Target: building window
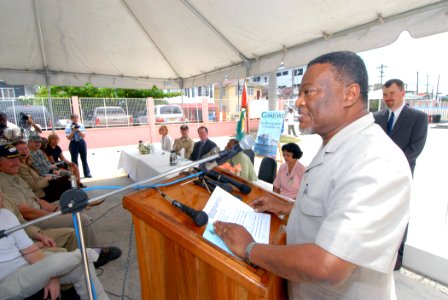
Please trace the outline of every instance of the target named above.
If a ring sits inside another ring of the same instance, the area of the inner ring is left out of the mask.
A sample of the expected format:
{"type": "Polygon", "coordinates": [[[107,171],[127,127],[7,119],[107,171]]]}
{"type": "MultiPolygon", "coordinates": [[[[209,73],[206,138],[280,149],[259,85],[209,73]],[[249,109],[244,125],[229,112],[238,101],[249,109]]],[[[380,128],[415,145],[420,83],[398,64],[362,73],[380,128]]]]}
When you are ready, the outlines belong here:
{"type": "Polygon", "coordinates": [[[295,76],[299,76],[303,75],[303,68],[299,68],[299,69],[294,70],[293,75],[295,76]]]}
{"type": "Polygon", "coordinates": [[[14,88],[0,88],[0,99],[5,100],[15,98],[15,93],[14,88]]]}
{"type": "Polygon", "coordinates": [[[207,86],[201,86],[203,87],[198,87],[198,96],[207,97],[208,97],[210,93],[209,92],[209,87],[207,86]]]}
{"type": "Polygon", "coordinates": [[[277,77],[281,76],[281,72],[279,72],[277,73],[276,74],[277,77]]]}
{"type": "Polygon", "coordinates": [[[264,83],[267,83],[268,81],[268,77],[264,77],[264,83]]]}
{"type": "Polygon", "coordinates": [[[248,87],[247,89],[247,93],[248,95],[253,96],[254,94],[254,88],[252,87],[248,87]]]}
{"type": "Polygon", "coordinates": [[[285,76],[283,75],[288,75],[289,73],[289,71],[283,71],[282,75],[285,76]]]}

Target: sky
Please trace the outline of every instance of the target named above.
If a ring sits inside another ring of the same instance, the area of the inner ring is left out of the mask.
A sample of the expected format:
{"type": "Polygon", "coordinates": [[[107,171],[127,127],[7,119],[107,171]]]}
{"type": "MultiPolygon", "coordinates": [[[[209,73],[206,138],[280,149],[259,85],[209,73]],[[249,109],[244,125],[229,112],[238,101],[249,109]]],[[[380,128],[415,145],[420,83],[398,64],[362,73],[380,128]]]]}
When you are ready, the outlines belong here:
{"type": "Polygon", "coordinates": [[[439,88],[441,95],[448,95],[448,33],[444,33],[418,39],[412,38],[408,32],[403,32],[399,37],[395,43],[385,47],[358,53],[365,61],[368,71],[370,84],[380,83],[380,70],[377,68],[382,65],[387,66],[384,69],[383,83],[389,79],[398,78],[404,81],[407,86],[407,90],[412,91],[416,91],[417,75],[417,71],[419,74],[419,93],[427,92],[427,77],[428,75],[428,91],[436,93],[438,76],[440,75],[439,88]]]}

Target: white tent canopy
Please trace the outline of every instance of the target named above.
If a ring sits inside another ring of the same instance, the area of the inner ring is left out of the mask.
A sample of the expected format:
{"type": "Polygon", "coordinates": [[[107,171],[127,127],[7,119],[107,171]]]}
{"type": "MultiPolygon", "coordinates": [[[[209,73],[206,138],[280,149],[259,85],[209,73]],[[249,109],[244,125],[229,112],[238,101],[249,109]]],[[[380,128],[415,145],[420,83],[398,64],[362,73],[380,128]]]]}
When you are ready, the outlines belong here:
{"type": "Polygon", "coordinates": [[[49,0],[1,0],[0,7],[0,80],[16,84],[83,85],[88,82],[101,87],[148,88],[155,84],[160,88],[172,88],[198,86],[222,81],[226,77],[230,79],[266,73],[277,69],[282,60],[286,68],[301,65],[320,54],[336,50],[351,50],[357,52],[387,45],[395,41],[401,31],[409,31],[412,36],[417,38],[448,31],[448,1],[420,0],[347,0],[343,1],[265,0],[260,1],[234,0],[75,0],[68,1],[49,0]]]}

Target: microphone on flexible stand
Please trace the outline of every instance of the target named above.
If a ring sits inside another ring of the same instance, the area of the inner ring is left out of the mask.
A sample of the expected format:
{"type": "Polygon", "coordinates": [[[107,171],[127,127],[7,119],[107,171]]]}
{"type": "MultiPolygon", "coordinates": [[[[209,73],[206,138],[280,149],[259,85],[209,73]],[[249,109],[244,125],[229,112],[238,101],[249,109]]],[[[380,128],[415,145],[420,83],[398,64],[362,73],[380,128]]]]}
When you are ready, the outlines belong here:
{"type": "Polygon", "coordinates": [[[235,197],[242,201],[243,201],[243,199],[240,195],[232,193],[231,194],[232,188],[230,185],[215,185],[204,178],[201,178],[204,180],[195,180],[194,183],[199,186],[206,189],[211,193],[214,191],[217,186],[218,186],[228,192],[235,197]]]}
{"type": "Polygon", "coordinates": [[[204,171],[204,174],[209,177],[221,183],[228,184],[230,184],[234,186],[239,189],[241,193],[245,194],[249,194],[251,192],[251,188],[250,186],[243,183],[237,181],[229,177],[212,170],[208,171],[204,171]]]}
{"type": "Polygon", "coordinates": [[[226,183],[222,183],[206,177],[202,178],[205,180],[207,184],[214,186],[218,186],[224,190],[229,193],[233,193],[233,189],[230,185],[226,183]]]}
{"type": "Polygon", "coordinates": [[[157,190],[161,195],[163,198],[169,202],[175,207],[179,209],[190,217],[194,222],[197,226],[201,226],[205,225],[208,221],[208,215],[203,211],[198,211],[184,204],[183,204],[169,196],[164,193],[158,189],[157,190]]]}

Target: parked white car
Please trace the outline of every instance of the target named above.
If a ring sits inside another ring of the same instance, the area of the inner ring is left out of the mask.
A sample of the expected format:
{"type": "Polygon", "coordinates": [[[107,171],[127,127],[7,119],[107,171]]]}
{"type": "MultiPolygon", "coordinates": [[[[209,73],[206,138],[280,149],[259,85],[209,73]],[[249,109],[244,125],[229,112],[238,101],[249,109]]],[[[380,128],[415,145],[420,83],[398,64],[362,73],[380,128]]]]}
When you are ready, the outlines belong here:
{"type": "MultiPolygon", "coordinates": [[[[155,105],[154,108],[155,120],[157,124],[164,123],[183,123],[185,120],[186,122],[182,108],[179,105],[167,104],[165,105],[155,105]]],[[[137,118],[136,123],[141,124],[148,124],[148,119],[145,111],[140,111],[137,118]]]]}
{"type": "Polygon", "coordinates": [[[84,123],[93,127],[111,126],[115,126],[132,125],[133,123],[133,118],[131,115],[127,115],[123,108],[116,106],[110,106],[106,107],[96,107],[93,112],[93,113],[90,121],[84,123]]]}

